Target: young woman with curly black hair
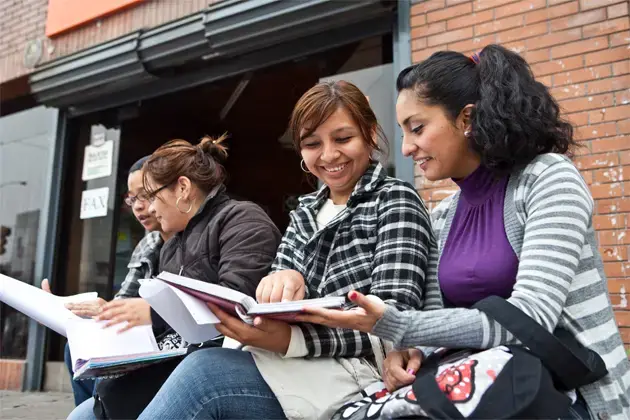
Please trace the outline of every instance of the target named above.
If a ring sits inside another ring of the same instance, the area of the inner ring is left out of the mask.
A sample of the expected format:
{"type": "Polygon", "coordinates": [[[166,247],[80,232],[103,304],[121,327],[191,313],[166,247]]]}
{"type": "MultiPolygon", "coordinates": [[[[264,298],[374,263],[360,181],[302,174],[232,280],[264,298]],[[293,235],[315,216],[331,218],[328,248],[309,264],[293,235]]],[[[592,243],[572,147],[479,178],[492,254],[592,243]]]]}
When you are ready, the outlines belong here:
{"type": "Polygon", "coordinates": [[[592,222],[593,198],[579,172],[566,155],[574,145],[571,125],[560,118],[560,109],[546,87],[535,79],[528,64],[517,54],[497,45],[490,45],[471,57],[455,52],[437,52],[427,60],[402,71],[397,80],[397,119],[404,133],[403,152],[414,159],[430,182],[452,178],[461,190],[442,201],[433,212],[432,221],[439,247],[430,262],[425,306],[437,309],[426,311],[401,311],[352,291],[349,297],[363,307],[364,311],[315,311],[301,320],[369,332],[392,341],[401,349],[414,349],[389,354],[385,367],[385,381],[390,391],[413,382],[415,371],[433,347],[485,349],[513,342],[511,334],[478,310],[469,308],[476,302],[490,295],[502,296],[551,332],[560,327],[575,335],[580,343],[601,355],[609,372],[603,379],[575,391],[572,418],[630,419],[630,365],[616,324],[607,289],[607,284],[592,222]]]}

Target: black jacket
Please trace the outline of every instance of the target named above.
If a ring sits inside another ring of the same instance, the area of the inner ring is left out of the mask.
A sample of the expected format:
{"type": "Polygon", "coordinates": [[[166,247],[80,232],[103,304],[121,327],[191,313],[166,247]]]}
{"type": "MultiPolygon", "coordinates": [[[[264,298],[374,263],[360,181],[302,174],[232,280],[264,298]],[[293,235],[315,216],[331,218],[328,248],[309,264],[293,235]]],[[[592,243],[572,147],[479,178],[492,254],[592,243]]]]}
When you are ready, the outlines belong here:
{"type": "MultiPolygon", "coordinates": [[[[166,271],[199,280],[221,285],[254,297],[256,289],[261,279],[268,274],[281,239],[280,232],[267,215],[258,205],[250,202],[230,199],[225,193],[225,189],[222,185],[215,194],[210,194],[193,218],[189,222],[184,231],[176,234],[163,245],[160,256],[160,271],[166,271]]],[[[152,310],[153,327],[165,326],[159,316],[152,310]]]]}

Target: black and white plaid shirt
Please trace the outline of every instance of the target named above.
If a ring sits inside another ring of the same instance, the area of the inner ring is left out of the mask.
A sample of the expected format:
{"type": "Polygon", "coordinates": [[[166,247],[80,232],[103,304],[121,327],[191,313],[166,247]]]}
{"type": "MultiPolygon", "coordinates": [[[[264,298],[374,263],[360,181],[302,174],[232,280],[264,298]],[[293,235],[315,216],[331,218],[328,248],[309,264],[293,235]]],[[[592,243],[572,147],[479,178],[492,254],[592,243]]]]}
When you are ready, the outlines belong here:
{"type": "Polygon", "coordinates": [[[135,298],[139,297],[140,279],[147,279],[157,274],[159,258],[163,242],[159,232],[155,231],[147,234],[138,244],[134,250],[130,259],[128,266],[129,271],[124,280],[118,293],[116,294],[115,299],[124,298],[135,298]]]}
{"type": "MultiPolygon", "coordinates": [[[[272,266],[272,272],[288,269],[294,269],[302,274],[306,282],[306,298],[317,298],[327,296],[343,296],[352,290],[374,295],[402,310],[422,308],[425,276],[430,245],[433,241],[429,215],[422,201],[413,187],[405,182],[387,176],[384,168],[378,163],[371,165],[358,182],[347,203],[347,207],[322,229],[318,230],[316,220],[317,212],[330,196],[326,185],[314,193],[301,197],[299,207],[290,214],[290,221],[272,266]]],[[[333,329],[319,325],[301,324],[304,335],[309,357],[354,357],[372,355],[372,350],[368,335],[353,330],[333,329]]]]}

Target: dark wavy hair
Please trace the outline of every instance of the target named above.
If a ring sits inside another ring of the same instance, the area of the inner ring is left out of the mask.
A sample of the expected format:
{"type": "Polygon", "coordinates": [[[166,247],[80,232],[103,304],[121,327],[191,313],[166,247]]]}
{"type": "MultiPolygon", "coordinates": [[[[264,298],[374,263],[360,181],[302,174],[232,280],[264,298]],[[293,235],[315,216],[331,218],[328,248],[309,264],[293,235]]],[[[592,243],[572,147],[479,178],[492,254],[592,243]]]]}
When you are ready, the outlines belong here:
{"type": "Polygon", "coordinates": [[[499,45],[487,45],[478,55],[478,62],[458,52],[444,51],[436,52],[423,62],[406,68],[398,76],[396,85],[399,93],[403,90],[412,89],[425,104],[442,106],[453,123],[466,105],[473,104],[470,143],[471,148],[480,155],[482,164],[496,173],[507,173],[518,167],[526,165],[540,154],[552,152],[565,154],[578,145],[573,139],[573,126],[560,117],[560,108],[545,85],[535,80],[530,67],[523,58],[499,45]]]}

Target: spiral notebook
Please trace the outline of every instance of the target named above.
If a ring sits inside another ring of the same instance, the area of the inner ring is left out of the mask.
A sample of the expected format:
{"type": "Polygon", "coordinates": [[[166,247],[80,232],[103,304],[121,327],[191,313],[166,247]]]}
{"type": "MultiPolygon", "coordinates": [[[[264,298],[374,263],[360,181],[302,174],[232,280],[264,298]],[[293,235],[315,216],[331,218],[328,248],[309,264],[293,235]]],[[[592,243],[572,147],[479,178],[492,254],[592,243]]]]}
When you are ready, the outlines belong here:
{"type": "Polygon", "coordinates": [[[99,357],[88,360],[78,360],[73,378],[76,380],[80,380],[96,378],[111,378],[121,376],[128,372],[143,368],[150,365],[182,357],[186,354],[187,349],[185,348],[171,350],[152,352],[130,355],[106,357],[99,357]]]}

